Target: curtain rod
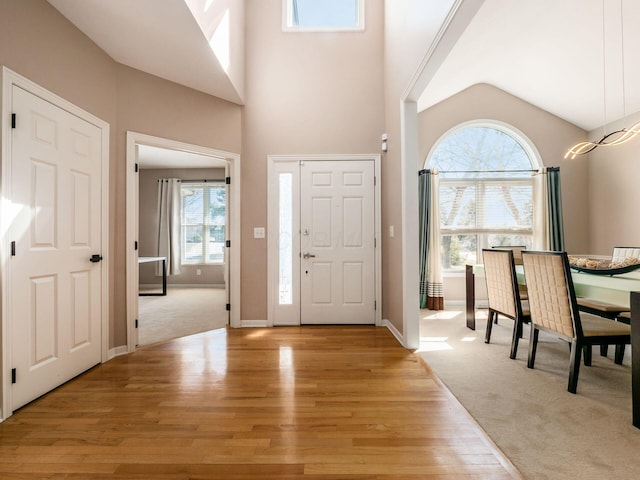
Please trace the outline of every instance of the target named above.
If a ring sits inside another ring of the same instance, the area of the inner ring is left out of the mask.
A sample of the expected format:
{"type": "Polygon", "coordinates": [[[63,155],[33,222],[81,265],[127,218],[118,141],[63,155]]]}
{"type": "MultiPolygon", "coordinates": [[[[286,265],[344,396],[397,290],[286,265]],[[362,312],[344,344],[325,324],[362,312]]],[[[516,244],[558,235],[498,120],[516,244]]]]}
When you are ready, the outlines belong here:
{"type": "MultiPolygon", "coordinates": [[[[225,179],[205,179],[187,180],[177,179],[179,182],[184,183],[225,183],[225,179]]],[[[166,180],[168,179],[157,179],[157,182],[161,182],[166,180]]]]}
{"type": "MultiPolygon", "coordinates": [[[[532,169],[510,170],[448,170],[437,170],[438,173],[513,173],[538,173],[542,170],[548,172],[559,171],[561,167],[545,167],[541,169],[532,169]]],[[[431,169],[423,169],[418,172],[420,176],[421,175],[427,173],[431,173],[431,169]]]]}

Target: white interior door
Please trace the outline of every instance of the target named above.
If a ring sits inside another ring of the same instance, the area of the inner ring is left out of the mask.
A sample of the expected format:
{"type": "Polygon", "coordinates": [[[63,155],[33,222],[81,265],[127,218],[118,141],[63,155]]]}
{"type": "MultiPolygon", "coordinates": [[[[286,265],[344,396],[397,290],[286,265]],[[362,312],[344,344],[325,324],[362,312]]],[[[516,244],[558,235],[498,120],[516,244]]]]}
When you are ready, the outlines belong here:
{"type": "Polygon", "coordinates": [[[375,170],[373,161],[311,161],[300,163],[300,294],[301,302],[300,311],[302,324],[375,324],[375,215],[374,186],[375,170]]]}
{"type": "Polygon", "coordinates": [[[16,409],[100,362],[102,345],[101,316],[102,262],[89,260],[92,255],[101,255],[102,222],[101,187],[101,165],[102,135],[98,127],[14,85],[12,89],[12,103],[16,118],[16,127],[12,131],[10,197],[16,211],[9,232],[14,252],[9,261],[9,312],[12,368],[15,372],[15,382],[12,387],[12,409],[16,409]]]}

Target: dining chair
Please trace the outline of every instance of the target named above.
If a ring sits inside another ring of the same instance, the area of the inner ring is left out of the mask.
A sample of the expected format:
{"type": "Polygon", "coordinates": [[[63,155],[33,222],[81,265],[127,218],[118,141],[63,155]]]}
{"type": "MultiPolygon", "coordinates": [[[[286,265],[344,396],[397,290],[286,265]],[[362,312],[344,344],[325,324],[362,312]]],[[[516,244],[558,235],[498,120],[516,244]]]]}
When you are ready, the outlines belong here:
{"type": "Polygon", "coordinates": [[[513,320],[514,324],[511,344],[510,359],[516,359],[518,344],[523,332],[523,324],[530,321],[529,310],[523,307],[517,280],[513,250],[501,250],[493,249],[483,249],[483,259],[489,307],[485,337],[485,343],[490,343],[493,322],[500,314],[513,320]]]}
{"type": "MultiPolygon", "coordinates": [[[[577,297],[578,308],[582,311],[607,318],[612,320],[617,319],[624,312],[629,312],[629,307],[624,305],[615,304],[594,299],[587,297],[577,297]]],[[[620,262],[629,257],[640,258],[640,248],[636,247],[613,247],[611,262],[620,262]]],[[[606,345],[601,345],[600,350],[601,356],[607,356],[608,349],[606,345]]],[[[624,350],[624,346],[620,347],[624,350]]]]}
{"type": "Polygon", "coordinates": [[[568,259],[566,252],[550,252],[528,251],[523,253],[523,261],[525,277],[529,293],[529,305],[531,316],[531,329],[527,367],[534,368],[539,332],[544,331],[552,333],[570,344],[570,358],[568,391],[576,394],[582,350],[585,350],[585,364],[589,365],[591,345],[616,345],[615,363],[622,364],[621,345],[630,344],[630,329],[629,325],[580,311],[577,304],[568,259]]]}
{"type": "Polygon", "coordinates": [[[522,251],[526,249],[526,246],[522,245],[498,245],[490,247],[493,249],[508,250],[514,251],[513,252],[514,261],[515,265],[522,265],[522,251]]]}
{"type": "MultiPolygon", "coordinates": [[[[492,246],[491,249],[510,250],[513,252],[514,264],[517,265],[522,265],[522,251],[526,249],[526,246],[522,245],[504,245],[500,246],[492,246]]],[[[519,282],[518,287],[521,300],[527,300],[527,289],[525,284],[520,284],[519,282]]]]}

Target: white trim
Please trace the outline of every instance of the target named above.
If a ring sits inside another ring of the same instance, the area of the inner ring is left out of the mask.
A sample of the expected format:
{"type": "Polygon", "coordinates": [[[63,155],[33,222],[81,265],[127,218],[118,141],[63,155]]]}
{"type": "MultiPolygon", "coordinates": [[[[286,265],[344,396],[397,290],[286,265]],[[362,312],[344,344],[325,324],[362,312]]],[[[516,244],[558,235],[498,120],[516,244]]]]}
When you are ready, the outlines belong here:
{"type": "Polygon", "coordinates": [[[10,219],[7,211],[10,201],[5,195],[10,194],[10,185],[11,173],[10,169],[12,145],[11,125],[8,120],[11,116],[12,104],[12,86],[17,86],[69,113],[97,127],[101,132],[101,173],[102,177],[101,192],[101,255],[108,260],[101,264],[101,362],[109,360],[109,263],[109,135],[110,127],[108,123],[11,70],[4,66],[0,72],[2,79],[2,155],[2,179],[1,186],[2,196],[1,200],[0,229],[2,253],[0,255],[0,265],[2,285],[2,326],[1,330],[2,344],[2,370],[0,374],[2,389],[2,403],[0,413],[2,420],[12,415],[10,367],[12,356],[11,334],[9,316],[9,304],[11,297],[11,283],[7,266],[9,261],[10,241],[8,234],[10,227],[10,219]]]}
{"type": "Polygon", "coordinates": [[[231,246],[228,257],[229,261],[225,263],[225,278],[229,279],[229,302],[232,306],[230,313],[230,327],[240,327],[240,277],[241,245],[240,211],[241,207],[240,155],[238,154],[135,132],[127,131],[126,146],[126,209],[127,213],[126,226],[126,250],[127,330],[127,343],[129,352],[135,351],[137,340],[135,321],[137,317],[138,297],[138,256],[133,244],[138,240],[138,176],[135,171],[137,161],[137,145],[145,145],[203,155],[225,162],[225,168],[232,180],[227,206],[230,223],[227,233],[231,246]]]}
{"type": "Polygon", "coordinates": [[[365,9],[364,0],[356,0],[357,14],[357,25],[352,27],[301,27],[293,25],[292,0],[282,0],[282,32],[301,33],[329,33],[333,32],[337,33],[348,32],[360,32],[365,30],[365,9]]]}
{"type": "Polygon", "coordinates": [[[403,347],[407,348],[407,346],[405,345],[402,333],[387,319],[382,320],[382,326],[387,328],[403,347]]]}
{"type": "Polygon", "coordinates": [[[241,322],[240,326],[243,328],[261,328],[268,327],[268,320],[241,320],[241,322]]]}
{"type": "Polygon", "coordinates": [[[108,360],[110,360],[118,356],[129,354],[127,345],[121,345],[123,346],[116,347],[109,350],[108,360]]]}
{"type": "Polygon", "coordinates": [[[404,93],[401,98],[401,149],[402,237],[403,327],[404,344],[409,348],[417,348],[419,344],[418,262],[419,242],[417,231],[418,206],[417,202],[418,194],[417,172],[418,146],[419,137],[418,132],[417,100],[435,75],[437,71],[473,19],[485,0],[455,0],[444,22],[404,93]]]}
{"type": "MultiPolygon", "coordinates": [[[[277,192],[273,191],[277,184],[273,178],[277,173],[276,164],[320,161],[374,161],[374,172],[376,180],[374,188],[375,205],[374,203],[375,216],[374,233],[376,241],[375,256],[375,299],[377,307],[375,313],[375,326],[382,326],[382,262],[381,205],[381,154],[325,154],[321,155],[271,155],[267,156],[268,166],[268,232],[278,232],[277,219],[277,192]]],[[[278,246],[276,233],[271,233],[268,237],[268,316],[267,325],[273,326],[276,305],[278,277],[277,270],[278,246]]]]}

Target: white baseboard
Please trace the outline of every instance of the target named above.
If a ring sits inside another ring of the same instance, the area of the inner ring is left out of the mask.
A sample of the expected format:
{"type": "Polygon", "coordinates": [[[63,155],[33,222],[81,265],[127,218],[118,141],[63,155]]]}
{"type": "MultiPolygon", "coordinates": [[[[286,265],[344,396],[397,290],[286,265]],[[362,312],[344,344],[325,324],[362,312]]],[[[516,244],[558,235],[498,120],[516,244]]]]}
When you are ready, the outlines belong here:
{"type": "Polygon", "coordinates": [[[240,323],[240,327],[243,328],[257,328],[266,327],[268,326],[267,321],[268,320],[241,320],[240,323]]]}
{"type": "Polygon", "coordinates": [[[383,319],[382,322],[382,326],[385,327],[390,330],[390,331],[398,341],[404,348],[407,348],[402,334],[397,329],[388,319],[383,319]]]}
{"type": "Polygon", "coordinates": [[[129,353],[127,345],[122,345],[124,346],[120,346],[113,348],[109,349],[108,354],[108,360],[110,360],[118,356],[124,355],[129,353]]]}

